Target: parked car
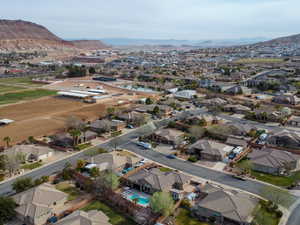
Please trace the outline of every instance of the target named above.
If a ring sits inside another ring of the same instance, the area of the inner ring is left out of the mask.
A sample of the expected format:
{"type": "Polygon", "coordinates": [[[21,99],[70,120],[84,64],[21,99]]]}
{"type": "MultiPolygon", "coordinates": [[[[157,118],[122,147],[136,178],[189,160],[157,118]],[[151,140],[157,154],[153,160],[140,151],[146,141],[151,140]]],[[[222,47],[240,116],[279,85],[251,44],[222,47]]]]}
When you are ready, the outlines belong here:
{"type": "Polygon", "coordinates": [[[134,126],[130,124],[129,123],[126,127],[130,129],[134,129],[134,126]]]}
{"type": "Polygon", "coordinates": [[[137,142],[137,146],[138,145],[144,148],[145,149],[152,149],[152,145],[150,143],[142,142],[137,142]]]}
{"type": "Polygon", "coordinates": [[[166,156],[167,158],[172,159],[176,159],[176,156],[174,154],[170,154],[166,156]]]}

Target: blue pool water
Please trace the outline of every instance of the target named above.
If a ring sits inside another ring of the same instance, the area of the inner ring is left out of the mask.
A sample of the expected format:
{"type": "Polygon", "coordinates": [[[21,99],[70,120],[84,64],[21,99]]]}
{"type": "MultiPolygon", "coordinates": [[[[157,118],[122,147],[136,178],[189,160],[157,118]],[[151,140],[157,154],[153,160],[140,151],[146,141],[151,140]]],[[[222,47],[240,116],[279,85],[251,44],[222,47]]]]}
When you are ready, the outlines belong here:
{"type": "Polygon", "coordinates": [[[129,196],[130,201],[131,200],[136,199],[138,199],[137,203],[141,205],[145,206],[149,205],[149,198],[144,197],[137,194],[133,194],[129,196]]]}

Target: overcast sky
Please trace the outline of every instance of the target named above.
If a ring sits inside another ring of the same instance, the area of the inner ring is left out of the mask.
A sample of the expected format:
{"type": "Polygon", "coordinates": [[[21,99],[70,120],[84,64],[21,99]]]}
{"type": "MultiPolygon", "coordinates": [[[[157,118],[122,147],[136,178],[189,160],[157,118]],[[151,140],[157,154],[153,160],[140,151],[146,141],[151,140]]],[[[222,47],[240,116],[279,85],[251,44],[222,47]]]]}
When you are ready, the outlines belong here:
{"type": "Polygon", "coordinates": [[[192,40],[215,39],[265,37],[269,38],[300,33],[300,0],[2,0],[0,8],[0,19],[19,19],[31,21],[43,25],[62,38],[105,38],[116,37],[166,39],[187,39],[192,40]]]}

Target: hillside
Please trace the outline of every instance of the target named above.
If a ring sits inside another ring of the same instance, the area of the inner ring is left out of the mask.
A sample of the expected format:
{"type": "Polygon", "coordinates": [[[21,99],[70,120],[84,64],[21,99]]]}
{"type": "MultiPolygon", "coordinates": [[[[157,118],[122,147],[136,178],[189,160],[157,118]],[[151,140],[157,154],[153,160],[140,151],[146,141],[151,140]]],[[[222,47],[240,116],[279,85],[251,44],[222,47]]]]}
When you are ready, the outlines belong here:
{"type": "Polygon", "coordinates": [[[52,33],[46,28],[40,25],[30,22],[19,20],[0,20],[0,50],[7,50],[9,51],[14,50],[43,49],[45,50],[50,49],[73,48],[73,44],[63,40],[58,37],[52,33]]]}
{"type": "Polygon", "coordinates": [[[289,45],[300,44],[300,34],[295,34],[297,35],[294,35],[283,37],[278,38],[268,41],[258,43],[258,45],[272,46],[273,45],[289,45]]]}
{"type": "Polygon", "coordinates": [[[98,40],[77,40],[75,41],[71,41],[72,44],[77,48],[87,50],[95,50],[107,48],[109,46],[107,46],[102,42],[98,40]]]}

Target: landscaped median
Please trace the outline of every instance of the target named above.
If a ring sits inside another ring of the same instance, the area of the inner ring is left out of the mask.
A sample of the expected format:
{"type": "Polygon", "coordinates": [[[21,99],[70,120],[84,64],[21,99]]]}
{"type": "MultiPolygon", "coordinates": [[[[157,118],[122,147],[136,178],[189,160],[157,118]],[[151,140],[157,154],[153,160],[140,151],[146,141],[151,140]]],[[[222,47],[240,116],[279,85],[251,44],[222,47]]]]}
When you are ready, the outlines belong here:
{"type": "Polygon", "coordinates": [[[34,90],[26,90],[18,92],[12,93],[8,93],[1,95],[0,96],[0,105],[5,104],[9,104],[14,103],[25,100],[29,100],[36,99],[42,97],[56,95],[57,92],[52,90],[40,89],[36,89],[34,90]]]}

